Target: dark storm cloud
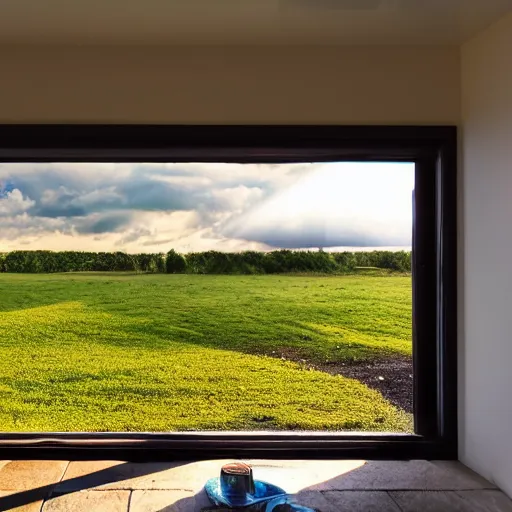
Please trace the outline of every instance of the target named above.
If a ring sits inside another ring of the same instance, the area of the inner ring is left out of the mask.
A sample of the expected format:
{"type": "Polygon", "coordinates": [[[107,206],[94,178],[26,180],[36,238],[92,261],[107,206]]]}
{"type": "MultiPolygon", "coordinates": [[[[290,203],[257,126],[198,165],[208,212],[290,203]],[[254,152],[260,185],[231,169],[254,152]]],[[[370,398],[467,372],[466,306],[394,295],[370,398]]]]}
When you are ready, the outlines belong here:
{"type": "Polygon", "coordinates": [[[387,222],[373,222],[366,220],[358,220],[340,217],[330,219],[316,218],[302,218],[272,217],[261,220],[261,216],[250,214],[220,227],[220,231],[224,236],[262,243],[273,248],[293,249],[298,248],[368,247],[407,246],[411,243],[411,228],[405,223],[398,225],[387,222]]]}
{"type": "Polygon", "coordinates": [[[193,209],[202,198],[202,191],[191,191],[179,186],[149,179],[139,178],[117,185],[116,189],[124,200],[123,208],[150,211],[173,211],[193,209]]]}
{"type": "Polygon", "coordinates": [[[313,228],[304,230],[284,229],[269,227],[264,230],[247,230],[237,235],[247,240],[261,242],[271,247],[288,249],[301,248],[313,248],[322,247],[326,248],[335,247],[368,247],[391,246],[405,246],[410,244],[410,238],[404,235],[400,236],[394,236],[360,233],[350,231],[326,234],[321,232],[321,228],[317,230],[313,228]]]}
{"type": "MultiPolygon", "coordinates": [[[[147,173],[142,175],[131,174],[123,177],[105,179],[99,184],[78,179],[74,175],[63,176],[50,170],[13,178],[13,186],[34,203],[28,212],[35,217],[79,217],[101,212],[125,210],[160,211],[175,211],[184,210],[223,211],[227,202],[221,197],[216,196],[214,192],[223,188],[217,182],[213,185],[209,182],[194,184],[167,182],[147,173]]],[[[252,183],[259,180],[246,180],[252,183]]],[[[160,175],[165,175],[161,169],[160,175]]],[[[186,175],[187,180],[192,176],[186,175]]]]}
{"type": "Polygon", "coordinates": [[[308,169],[307,165],[293,165],[285,172],[278,172],[277,166],[259,165],[215,164],[207,166],[200,164],[117,164],[113,167],[106,164],[0,164],[0,183],[4,182],[3,193],[7,190],[17,189],[25,197],[35,202],[29,211],[30,215],[38,217],[82,217],[94,213],[125,210],[162,211],[195,210],[210,211],[223,211],[227,205],[223,198],[215,195],[216,191],[236,187],[257,188],[267,195],[276,189],[279,180],[294,173],[298,176],[308,169]]]}
{"type": "MultiPolygon", "coordinates": [[[[161,182],[138,178],[127,181],[114,184],[106,184],[103,188],[91,190],[84,189],[80,190],[68,191],[48,197],[40,196],[35,198],[36,203],[29,213],[41,217],[67,217],[84,216],[94,213],[117,210],[170,211],[193,209],[199,198],[193,193],[187,193],[178,187],[161,182]]],[[[35,196],[27,194],[30,198],[35,196]]],[[[23,188],[19,187],[22,192],[23,188]]]]}
{"type": "Polygon", "coordinates": [[[12,187],[20,191],[24,197],[29,197],[34,204],[28,211],[30,215],[37,217],[83,217],[93,213],[123,210],[164,211],[172,211],[193,209],[197,203],[209,199],[202,190],[188,190],[182,186],[155,180],[148,176],[138,176],[128,175],[118,179],[110,178],[102,181],[101,185],[79,180],[74,175],[64,176],[54,172],[50,170],[27,175],[15,176],[12,181],[12,187]]]}
{"type": "Polygon", "coordinates": [[[23,195],[35,201],[39,205],[46,191],[54,191],[56,200],[61,201],[65,204],[73,200],[77,194],[76,190],[80,188],[81,184],[72,173],[64,178],[57,172],[49,168],[39,171],[35,168],[33,173],[26,173],[16,174],[16,168],[6,168],[7,164],[4,164],[1,170],[8,172],[10,188],[19,190],[23,195]]]}

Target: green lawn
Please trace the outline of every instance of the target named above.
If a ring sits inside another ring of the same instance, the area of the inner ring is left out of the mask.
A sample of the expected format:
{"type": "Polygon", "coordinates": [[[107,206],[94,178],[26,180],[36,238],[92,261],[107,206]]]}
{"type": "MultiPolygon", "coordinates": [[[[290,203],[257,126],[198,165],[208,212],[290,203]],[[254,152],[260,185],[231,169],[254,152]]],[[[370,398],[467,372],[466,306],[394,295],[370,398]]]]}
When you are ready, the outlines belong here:
{"type": "Polygon", "coordinates": [[[261,430],[266,429],[410,431],[411,417],[388,403],[380,394],[357,381],[311,369],[311,364],[380,357],[396,353],[411,354],[411,279],[407,276],[382,276],[360,275],[332,277],[300,276],[250,276],[85,274],[0,274],[0,431],[152,431],[224,429],[235,430],[261,430]]]}

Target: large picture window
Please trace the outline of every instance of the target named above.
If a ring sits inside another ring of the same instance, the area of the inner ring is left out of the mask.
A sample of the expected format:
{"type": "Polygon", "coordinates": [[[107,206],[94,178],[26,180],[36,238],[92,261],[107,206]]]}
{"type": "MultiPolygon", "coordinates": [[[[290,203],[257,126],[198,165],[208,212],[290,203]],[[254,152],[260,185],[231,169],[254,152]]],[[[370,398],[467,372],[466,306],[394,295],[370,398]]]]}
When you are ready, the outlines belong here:
{"type": "Polygon", "coordinates": [[[0,128],[0,295],[0,373],[0,445],[4,458],[69,456],[138,458],[230,456],[289,456],[456,457],[455,294],[455,130],[451,128],[275,127],[4,126],[0,128]]]}

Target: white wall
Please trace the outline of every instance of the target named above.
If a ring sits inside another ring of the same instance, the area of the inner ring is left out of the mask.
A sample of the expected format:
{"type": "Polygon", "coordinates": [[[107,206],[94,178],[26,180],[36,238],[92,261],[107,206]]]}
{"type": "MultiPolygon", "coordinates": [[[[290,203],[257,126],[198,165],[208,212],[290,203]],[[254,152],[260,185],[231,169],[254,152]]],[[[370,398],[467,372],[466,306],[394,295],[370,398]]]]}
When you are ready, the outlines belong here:
{"type": "Polygon", "coordinates": [[[461,262],[459,276],[463,285],[460,296],[460,414],[460,456],[462,461],[502,487],[508,494],[512,496],[512,13],[462,47],[463,174],[461,181],[462,207],[461,228],[461,262]]]}
{"type": "Polygon", "coordinates": [[[274,47],[171,47],[167,48],[149,47],[34,47],[16,48],[0,47],[0,122],[214,123],[305,124],[325,123],[394,124],[407,123],[416,124],[457,123],[460,116],[460,96],[459,49],[455,47],[274,47]]]}

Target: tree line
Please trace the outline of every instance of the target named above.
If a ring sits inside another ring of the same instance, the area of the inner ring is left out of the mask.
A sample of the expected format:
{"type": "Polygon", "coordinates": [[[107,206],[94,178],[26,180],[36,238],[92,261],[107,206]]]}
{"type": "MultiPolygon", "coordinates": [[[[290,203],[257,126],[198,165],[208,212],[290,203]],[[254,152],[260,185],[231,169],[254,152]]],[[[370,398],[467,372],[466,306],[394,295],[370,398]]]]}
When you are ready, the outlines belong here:
{"type": "Polygon", "coordinates": [[[411,269],[411,253],[407,251],[337,252],[279,250],[268,252],[248,251],[237,253],[228,253],[216,251],[197,252],[184,254],[172,250],[167,253],[151,253],[129,254],[121,252],[37,251],[14,251],[7,253],[0,253],[0,272],[23,273],[39,273],[105,271],[130,271],[150,273],[234,274],[317,273],[348,273],[359,267],[372,267],[409,273],[411,269]]]}

